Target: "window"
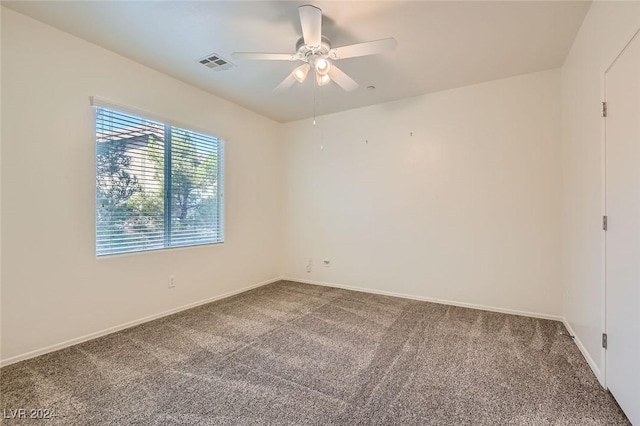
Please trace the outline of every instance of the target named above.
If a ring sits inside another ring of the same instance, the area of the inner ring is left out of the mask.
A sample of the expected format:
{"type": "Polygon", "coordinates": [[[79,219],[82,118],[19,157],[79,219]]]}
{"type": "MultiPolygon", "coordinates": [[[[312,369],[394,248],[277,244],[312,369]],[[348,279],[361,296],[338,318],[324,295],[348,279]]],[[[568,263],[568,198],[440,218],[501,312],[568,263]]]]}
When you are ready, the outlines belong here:
{"type": "Polygon", "coordinates": [[[102,255],[224,242],[223,178],[223,141],[218,138],[107,108],[98,106],[96,110],[96,254],[102,255]]]}

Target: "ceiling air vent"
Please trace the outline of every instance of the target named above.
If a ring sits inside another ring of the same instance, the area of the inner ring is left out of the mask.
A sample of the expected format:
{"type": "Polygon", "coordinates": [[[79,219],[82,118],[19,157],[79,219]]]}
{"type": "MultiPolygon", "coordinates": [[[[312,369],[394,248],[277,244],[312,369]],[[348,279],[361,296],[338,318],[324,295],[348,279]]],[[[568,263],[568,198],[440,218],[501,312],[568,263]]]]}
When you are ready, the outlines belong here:
{"type": "Polygon", "coordinates": [[[226,70],[235,65],[229,61],[219,56],[218,54],[213,53],[198,60],[199,63],[209,68],[213,69],[217,71],[226,70]]]}

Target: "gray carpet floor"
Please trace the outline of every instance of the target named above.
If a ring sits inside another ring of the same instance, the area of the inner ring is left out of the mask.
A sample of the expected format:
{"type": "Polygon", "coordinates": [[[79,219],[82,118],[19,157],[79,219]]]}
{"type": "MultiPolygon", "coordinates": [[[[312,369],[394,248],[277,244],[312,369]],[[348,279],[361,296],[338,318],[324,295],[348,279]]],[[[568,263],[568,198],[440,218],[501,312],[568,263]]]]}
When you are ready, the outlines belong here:
{"type": "Polygon", "coordinates": [[[572,339],[560,334],[567,330],[558,322],[489,312],[283,281],[0,369],[1,407],[6,418],[11,410],[39,408],[55,410],[56,419],[27,421],[3,420],[3,424],[74,425],[215,425],[219,424],[268,425],[623,425],[630,424],[609,394],[601,388],[572,339]]]}

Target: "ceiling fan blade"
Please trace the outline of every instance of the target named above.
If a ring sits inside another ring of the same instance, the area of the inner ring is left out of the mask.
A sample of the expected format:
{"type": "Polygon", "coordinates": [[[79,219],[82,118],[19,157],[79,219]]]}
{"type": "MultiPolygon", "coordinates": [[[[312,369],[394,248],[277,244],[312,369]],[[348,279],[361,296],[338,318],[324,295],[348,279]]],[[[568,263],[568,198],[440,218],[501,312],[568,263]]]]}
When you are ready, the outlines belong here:
{"type": "Polygon", "coordinates": [[[312,5],[299,6],[299,13],[303,36],[305,44],[314,47],[320,47],[321,43],[322,10],[312,5]]]}
{"type": "Polygon", "coordinates": [[[270,60],[289,61],[293,61],[298,59],[297,55],[293,54],[281,53],[265,53],[243,52],[236,52],[232,54],[232,58],[239,60],[270,60]]]}
{"type": "Polygon", "coordinates": [[[336,60],[357,57],[382,53],[394,50],[397,46],[397,42],[393,37],[384,39],[373,41],[350,45],[331,49],[329,53],[329,58],[336,60]]]}
{"type": "Polygon", "coordinates": [[[283,91],[291,87],[296,81],[295,77],[291,73],[272,91],[276,93],[278,92],[283,91]]]}
{"type": "Polygon", "coordinates": [[[345,90],[348,91],[352,91],[358,88],[358,83],[357,83],[334,64],[333,63],[328,73],[329,77],[337,84],[345,90]]]}

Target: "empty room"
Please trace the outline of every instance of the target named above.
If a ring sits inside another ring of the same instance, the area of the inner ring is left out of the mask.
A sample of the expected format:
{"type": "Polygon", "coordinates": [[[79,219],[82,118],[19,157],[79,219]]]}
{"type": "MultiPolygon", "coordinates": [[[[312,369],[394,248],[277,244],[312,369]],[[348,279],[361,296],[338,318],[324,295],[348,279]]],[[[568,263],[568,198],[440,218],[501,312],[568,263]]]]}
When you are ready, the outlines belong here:
{"type": "Polygon", "coordinates": [[[640,425],[640,1],[63,1],[0,1],[0,425],[640,425]]]}

